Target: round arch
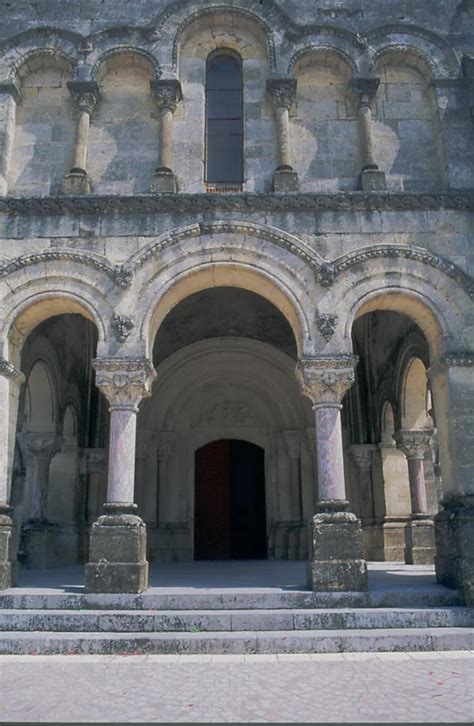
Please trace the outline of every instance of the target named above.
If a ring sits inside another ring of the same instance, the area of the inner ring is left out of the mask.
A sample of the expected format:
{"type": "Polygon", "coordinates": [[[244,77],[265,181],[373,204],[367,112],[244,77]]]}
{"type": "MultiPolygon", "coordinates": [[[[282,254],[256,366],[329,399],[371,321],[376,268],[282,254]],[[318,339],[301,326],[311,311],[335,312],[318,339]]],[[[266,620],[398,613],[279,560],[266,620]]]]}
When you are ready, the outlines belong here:
{"type": "Polygon", "coordinates": [[[184,299],[195,293],[214,287],[235,287],[251,291],[266,299],[276,307],[288,321],[295,337],[298,354],[302,352],[306,327],[304,314],[299,305],[296,296],[278,280],[267,272],[260,270],[256,271],[252,266],[240,264],[214,264],[202,265],[199,269],[189,270],[170,281],[163,291],[162,295],[158,303],[148,310],[142,324],[141,336],[145,341],[147,353],[150,357],[155,337],[160,325],[171,310],[184,299]]]}

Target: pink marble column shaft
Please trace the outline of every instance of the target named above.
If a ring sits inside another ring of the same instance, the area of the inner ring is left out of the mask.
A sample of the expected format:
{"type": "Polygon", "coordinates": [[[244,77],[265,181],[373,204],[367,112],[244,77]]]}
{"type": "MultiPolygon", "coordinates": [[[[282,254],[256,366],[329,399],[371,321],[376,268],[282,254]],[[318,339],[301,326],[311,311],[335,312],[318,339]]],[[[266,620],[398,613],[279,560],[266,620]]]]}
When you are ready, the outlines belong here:
{"type": "Polygon", "coordinates": [[[315,410],[316,444],[319,490],[319,500],[345,500],[345,488],[343,458],[343,454],[340,406],[332,406],[316,405],[315,410]]]}
{"type": "Polygon", "coordinates": [[[425,476],[424,471],[424,458],[410,457],[407,459],[408,465],[410,492],[412,512],[414,514],[422,514],[426,515],[428,510],[427,501],[425,476]]]}
{"type": "Polygon", "coordinates": [[[134,498],[135,456],[137,411],[130,408],[111,407],[110,425],[108,483],[107,492],[107,501],[111,503],[119,502],[132,503],[134,498]]]}

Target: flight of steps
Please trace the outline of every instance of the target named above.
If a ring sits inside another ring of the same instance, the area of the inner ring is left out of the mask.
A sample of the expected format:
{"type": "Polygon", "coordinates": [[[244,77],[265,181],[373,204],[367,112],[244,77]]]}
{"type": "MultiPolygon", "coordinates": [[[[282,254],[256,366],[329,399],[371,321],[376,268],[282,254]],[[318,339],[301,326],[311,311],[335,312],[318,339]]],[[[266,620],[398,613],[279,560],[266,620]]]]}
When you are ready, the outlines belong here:
{"type": "Polygon", "coordinates": [[[149,591],[139,595],[89,595],[58,592],[21,594],[11,590],[0,594],[0,654],[160,654],[324,653],[370,651],[474,650],[474,610],[460,606],[458,593],[443,588],[438,591],[393,590],[365,593],[342,593],[219,591],[212,592],[171,594],[149,591]]]}

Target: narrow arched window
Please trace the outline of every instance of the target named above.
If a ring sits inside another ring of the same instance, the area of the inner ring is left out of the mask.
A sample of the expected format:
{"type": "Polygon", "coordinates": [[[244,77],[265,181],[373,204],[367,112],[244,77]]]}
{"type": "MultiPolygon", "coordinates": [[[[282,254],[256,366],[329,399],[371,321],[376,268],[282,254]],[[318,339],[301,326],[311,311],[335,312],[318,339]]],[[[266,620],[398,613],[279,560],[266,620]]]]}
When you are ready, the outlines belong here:
{"type": "Polygon", "coordinates": [[[243,119],[242,96],[242,68],[240,59],[231,53],[219,53],[210,57],[207,64],[206,89],[206,182],[212,187],[222,188],[227,186],[240,188],[243,180],[243,119]]]}

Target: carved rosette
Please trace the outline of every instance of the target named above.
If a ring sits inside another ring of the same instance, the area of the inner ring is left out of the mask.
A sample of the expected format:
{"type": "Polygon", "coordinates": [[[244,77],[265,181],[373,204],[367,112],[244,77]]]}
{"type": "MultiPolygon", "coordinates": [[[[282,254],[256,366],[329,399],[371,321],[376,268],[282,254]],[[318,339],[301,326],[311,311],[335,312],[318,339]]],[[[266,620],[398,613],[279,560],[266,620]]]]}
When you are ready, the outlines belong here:
{"type": "Polygon", "coordinates": [[[98,84],[94,81],[69,81],[67,84],[69,91],[80,111],[85,111],[90,115],[91,115],[99,101],[100,97],[100,92],[98,84]]]}
{"type": "Polygon", "coordinates": [[[4,359],[0,359],[0,376],[6,378],[19,385],[25,382],[25,377],[23,373],[17,369],[10,363],[4,359]]]}
{"type": "Polygon", "coordinates": [[[402,429],[397,431],[394,435],[394,439],[399,449],[405,454],[408,459],[423,459],[430,446],[430,440],[434,430],[430,428],[424,429],[414,429],[410,430],[402,429]]]}
{"type": "Polygon", "coordinates": [[[92,365],[96,373],[96,385],[106,397],[110,406],[110,410],[127,409],[138,411],[138,405],[142,399],[151,396],[152,382],[156,376],[156,372],[150,362],[144,358],[98,358],[93,361],[92,365]]]}
{"type": "Polygon", "coordinates": [[[352,445],[350,449],[350,453],[358,470],[371,470],[373,461],[373,455],[376,448],[374,445],[368,444],[360,444],[358,445],[352,445]]]}
{"type": "Polygon", "coordinates": [[[355,378],[355,367],[359,358],[349,355],[342,355],[337,357],[320,358],[303,358],[297,363],[296,374],[302,394],[310,398],[314,407],[340,407],[342,399],[354,382],[355,378]]]}
{"type": "Polygon", "coordinates": [[[276,78],[267,80],[267,90],[273,101],[275,107],[279,107],[290,108],[295,101],[297,85],[297,80],[292,78],[276,78]]]}
{"type": "Polygon", "coordinates": [[[163,79],[161,80],[154,80],[150,82],[150,86],[160,109],[169,109],[174,113],[178,104],[182,98],[182,94],[181,85],[179,81],[175,79],[163,79]]]}

